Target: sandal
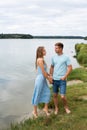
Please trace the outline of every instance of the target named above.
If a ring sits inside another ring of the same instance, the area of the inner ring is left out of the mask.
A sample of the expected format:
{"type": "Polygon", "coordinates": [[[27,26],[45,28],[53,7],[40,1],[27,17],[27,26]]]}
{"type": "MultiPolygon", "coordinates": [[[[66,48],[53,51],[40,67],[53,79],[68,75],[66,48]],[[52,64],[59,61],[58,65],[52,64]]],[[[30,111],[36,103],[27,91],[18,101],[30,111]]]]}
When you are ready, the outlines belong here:
{"type": "Polygon", "coordinates": [[[58,113],[58,108],[56,108],[54,112],[55,115],[59,114],[58,113]]]}
{"type": "Polygon", "coordinates": [[[33,111],[32,113],[34,117],[34,118],[38,118],[38,115],[33,111]]]}
{"type": "Polygon", "coordinates": [[[67,108],[65,108],[66,113],[69,114],[72,112],[67,108]]]}
{"type": "Polygon", "coordinates": [[[47,114],[45,115],[50,116],[50,113],[44,109],[42,110],[47,114]]]}
{"type": "Polygon", "coordinates": [[[58,111],[55,111],[54,114],[57,115],[58,113],[58,111]]]}

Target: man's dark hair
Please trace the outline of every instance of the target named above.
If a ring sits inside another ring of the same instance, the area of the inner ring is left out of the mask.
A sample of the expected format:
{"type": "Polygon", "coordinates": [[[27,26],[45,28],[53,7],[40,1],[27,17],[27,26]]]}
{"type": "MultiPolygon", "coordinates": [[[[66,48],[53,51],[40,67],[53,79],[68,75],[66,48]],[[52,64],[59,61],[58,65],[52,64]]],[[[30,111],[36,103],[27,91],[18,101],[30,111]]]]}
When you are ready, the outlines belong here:
{"type": "Polygon", "coordinates": [[[63,43],[59,42],[54,45],[57,46],[63,49],[64,46],[63,43]]]}

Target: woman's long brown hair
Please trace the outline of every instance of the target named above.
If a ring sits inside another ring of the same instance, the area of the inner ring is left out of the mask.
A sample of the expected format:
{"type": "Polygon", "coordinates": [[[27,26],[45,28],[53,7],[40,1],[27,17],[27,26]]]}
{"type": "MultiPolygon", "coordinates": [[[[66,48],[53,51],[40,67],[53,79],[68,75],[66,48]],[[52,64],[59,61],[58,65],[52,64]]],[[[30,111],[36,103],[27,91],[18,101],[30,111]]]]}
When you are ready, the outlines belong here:
{"type": "Polygon", "coordinates": [[[36,53],[36,58],[35,65],[37,69],[37,59],[39,58],[43,58],[43,51],[44,47],[42,46],[41,46],[37,48],[36,53]]]}

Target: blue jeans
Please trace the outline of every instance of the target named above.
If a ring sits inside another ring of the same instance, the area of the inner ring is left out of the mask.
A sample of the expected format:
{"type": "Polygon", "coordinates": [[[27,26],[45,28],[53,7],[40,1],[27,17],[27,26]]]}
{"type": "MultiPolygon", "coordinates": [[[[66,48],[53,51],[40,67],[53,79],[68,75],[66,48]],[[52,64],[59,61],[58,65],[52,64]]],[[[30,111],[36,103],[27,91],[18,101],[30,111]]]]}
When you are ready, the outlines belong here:
{"type": "Polygon", "coordinates": [[[58,93],[60,91],[61,96],[62,95],[65,95],[66,93],[66,80],[53,80],[53,91],[54,93],[58,93]]]}

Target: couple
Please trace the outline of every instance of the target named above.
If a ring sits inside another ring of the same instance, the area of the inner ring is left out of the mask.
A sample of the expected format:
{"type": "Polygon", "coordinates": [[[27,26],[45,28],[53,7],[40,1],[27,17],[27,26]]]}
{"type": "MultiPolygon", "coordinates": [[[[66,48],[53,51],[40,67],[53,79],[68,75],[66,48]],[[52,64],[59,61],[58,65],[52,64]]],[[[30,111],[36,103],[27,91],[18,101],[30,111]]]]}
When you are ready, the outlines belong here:
{"type": "Polygon", "coordinates": [[[46,51],[44,47],[41,47],[43,46],[37,48],[36,55],[36,63],[37,73],[38,71],[37,76],[35,82],[35,86],[33,95],[32,99],[32,103],[34,107],[33,114],[33,115],[36,119],[38,116],[37,109],[37,105],[40,103],[45,103],[44,109],[43,110],[46,114],[48,116],[51,114],[48,111],[48,104],[50,100],[50,90],[47,83],[47,79],[49,82],[49,83],[53,84],[53,94],[54,92],[53,96],[55,108],[55,110],[54,114],[57,115],[58,113],[58,91],[60,90],[61,99],[63,100],[64,108],[66,112],[66,113],[70,113],[71,112],[68,107],[67,102],[66,95],[65,97],[66,91],[66,81],[67,77],[70,73],[72,69],[72,67],[69,57],[64,54],[63,53],[63,44],[59,42],[55,44],[55,48],[56,56],[55,54],[52,58],[50,70],[50,73],[48,73],[46,69],[47,69],[47,66],[45,61],[44,60],[44,56],[46,55],[46,51]]]}

